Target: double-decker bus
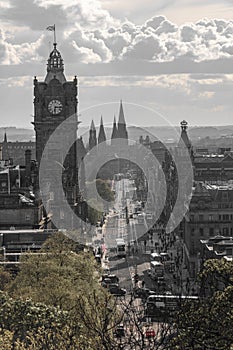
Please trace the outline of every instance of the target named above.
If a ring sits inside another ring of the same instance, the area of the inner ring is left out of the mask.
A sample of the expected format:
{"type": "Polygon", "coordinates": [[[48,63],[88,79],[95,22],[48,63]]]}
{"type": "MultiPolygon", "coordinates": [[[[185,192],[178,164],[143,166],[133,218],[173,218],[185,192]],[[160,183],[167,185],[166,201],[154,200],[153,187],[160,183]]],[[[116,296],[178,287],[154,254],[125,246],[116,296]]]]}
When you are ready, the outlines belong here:
{"type": "Polygon", "coordinates": [[[181,306],[185,305],[185,303],[195,303],[199,301],[199,298],[196,296],[173,295],[169,294],[165,294],[163,295],[151,295],[147,298],[146,305],[146,316],[158,320],[167,318],[171,317],[175,314],[174,313],[178,312],[181,306]]]}

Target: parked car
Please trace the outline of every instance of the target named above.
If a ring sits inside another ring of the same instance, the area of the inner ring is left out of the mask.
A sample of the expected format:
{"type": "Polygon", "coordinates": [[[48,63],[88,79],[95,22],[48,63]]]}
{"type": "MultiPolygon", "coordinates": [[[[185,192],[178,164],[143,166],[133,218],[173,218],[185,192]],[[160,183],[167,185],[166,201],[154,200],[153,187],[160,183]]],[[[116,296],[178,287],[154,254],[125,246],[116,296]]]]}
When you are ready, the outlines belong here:
{"type": "Polygon", "coordinates": [[[122,288],[120,288],[118,284],[110,284],[108,288],[110,293],[116,296],[123,296],[127,293],[126,289],[122,288]]]}

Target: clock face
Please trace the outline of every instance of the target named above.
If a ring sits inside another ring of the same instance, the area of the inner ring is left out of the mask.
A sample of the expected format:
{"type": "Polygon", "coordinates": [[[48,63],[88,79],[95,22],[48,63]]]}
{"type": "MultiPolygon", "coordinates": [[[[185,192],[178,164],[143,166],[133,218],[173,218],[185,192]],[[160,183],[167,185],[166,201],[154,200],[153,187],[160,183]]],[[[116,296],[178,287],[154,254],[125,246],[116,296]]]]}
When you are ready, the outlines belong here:
{"type": "Polygon", "coordinates": [[[48,109],[50,113],[54,114],[58,114],[62,111],[62,107],[63,107],[61,102],[58,100],[51,100],[48,105],[48,109]]]}

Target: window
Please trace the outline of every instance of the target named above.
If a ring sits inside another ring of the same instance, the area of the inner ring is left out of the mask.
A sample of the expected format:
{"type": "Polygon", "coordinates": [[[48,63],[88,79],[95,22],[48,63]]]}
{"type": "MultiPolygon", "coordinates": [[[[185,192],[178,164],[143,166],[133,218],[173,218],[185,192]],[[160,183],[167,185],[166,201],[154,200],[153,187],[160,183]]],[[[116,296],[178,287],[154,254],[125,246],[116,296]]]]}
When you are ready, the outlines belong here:
{"type": "Polygon", "coordinates": [[[204,215],[200,214],[199,217],[199,221],[203,221],[204,219],[204,215]]]}
{"type": "Polygon", "coordinates": [[[191,228],[191,236],[194,236],[195,232],[195,229],[193,228],[191,228]]]}
{"type": "Polygon", "coordinates": [[[219,215],[219,221],[223,220],[222,219],[222,215],[220,213],[219,215]]]}
{"type": "Polygon", "coordinates": [[[200,236],[203,236],[204,234],[204,229],[202,228],[199,229],[200,236]]]}
{"type": "Polygon", "coordinates": [[[209,228],[209,236],[213,236],[214,234],[214,228],[210,227],[212,228],[209,228]]]}
{"type": "Polygon", "coordinates": [[[209,214],[209,221],[214,221],[214,215],[213,214],[209,214]]]}
{"type": "Polygon", "coordinates": [[[229,235],[229,228],[228,227],[224,227],[223,230],[223,235],[229,235]]]}

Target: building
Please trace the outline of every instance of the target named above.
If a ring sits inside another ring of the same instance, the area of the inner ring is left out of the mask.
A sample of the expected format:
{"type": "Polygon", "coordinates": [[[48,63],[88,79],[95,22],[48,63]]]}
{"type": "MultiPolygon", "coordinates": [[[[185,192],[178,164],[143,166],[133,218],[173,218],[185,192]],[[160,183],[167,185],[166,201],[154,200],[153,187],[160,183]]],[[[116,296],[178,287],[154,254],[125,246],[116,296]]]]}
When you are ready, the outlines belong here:
{"type": "Polygon", "coordinates": [[[202,241],[211,239],[211,237],[220,236],[231,237],[233,234],[233,186],[230,184],[226,184],[225,186],[211,185],[207,183],[197,182],[194,189],[188,212],[185,217],[183,224],[184,257],[186,265],[189,271],[191,279],[195,277],[200,268],[200,263],[202,247],[202,241]]]}
{"type": "Polygon", "coordinates": [[[230,149],[226,150],[220,149],[215,153],[206,153],[208,152],[202,153],[200,152],[195,154],[194,161],[194,171],[195,171],[194,175],[196,180],[199,181],[217,182],[221,183],[223,181],[233,180],[233,153],[230,149]]]}
{"type": "Polygon", "coordinates": [[[25,153],[26,149],[31,151],[32,159],[35,159],[35,151],[36,145],[35,147],[35,142],[30,141],[26,142],[12,142],[8,141],[7,135],[5,131],[3,142],[0,145],[2,149],[2,155],[1,159],[8,160],[10,160],[11,164],[24,166],[25,164],[25,153]]]}
{"type": "Polygon", "coordinates": [[[204,263],[205,260],[212,259],[221,259],[223,258],[228,261],[233,261],[233,237],[227,236],[218,235],[205,240],[201,240],[202,249],[201,252],[201,258],[204,263]]]}
{"type": "MultiPolygon", "coordinates": [[[[57,189],[57,184],[55,180],[57,175],[56,163],[62,167],[62,183],[66,199],[72,209],[79,213],[80,195],[78,185],[78,152],[77,148],[82,144],[82,139],[78,142],[75,141],[66,154],[64,148],[64,143],[60,141],[64,136],[64,141],[70,140],[77,140],[77,130],[78,122],[77,118],[78,100],[77,77],[75,76],[72,81],[67,81],[64,72],[64,65],[62,57],[57,48],[57,43],[54,43],[52,51],[49,56],[47,66],[47,73],[44,81],[39,81],[35,76],[34,81],[34,126],[36,137],[36,158],[38,165],[38,174],[40,174],[40,170],[42,159],[45,160],[46,167],[41,171],[43,174],[43,200],[43,204],[47,209],[47,215],[51,218],[56,216],[60,221],[56,225],[63,227],[63,222],[71,222],[73,218],[65,218],[64,212],[61,205],[64,201],[57,189]],[[69,127],[65,131],[66,133],[65,138],[61,129],[63,122],[69,122],[69,127]],[[48,140],[53,137],[52,141],[48,144],[48,140]]],[[[35,189],[37,197],[39,198],[39,182],[37,177],[37,185],[35,189]]],[[[47,217],[45,213],[45,222],[47,217]]]]}

